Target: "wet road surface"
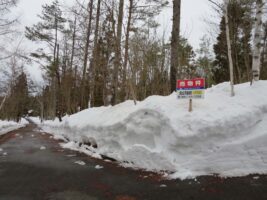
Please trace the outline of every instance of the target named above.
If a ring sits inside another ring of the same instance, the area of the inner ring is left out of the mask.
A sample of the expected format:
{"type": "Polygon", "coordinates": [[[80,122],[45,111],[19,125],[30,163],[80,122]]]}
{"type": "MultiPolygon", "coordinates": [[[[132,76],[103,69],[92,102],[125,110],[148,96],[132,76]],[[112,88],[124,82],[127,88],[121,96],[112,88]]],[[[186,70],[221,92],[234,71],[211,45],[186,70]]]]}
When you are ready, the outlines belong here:
{"type": "Polygon", "coordinates": [[[31,124],[26,127],[0,137],[0,200],[110,200],[203,200],[227,200],[267,200],[267,176],[252,175],[240,178],[222,178],[213,176],[205,177],[199,177],[193,180],[163,180],[159,175],[148,172],[144,172],[120,167],[114,163],[105,162],[101,160],[97,160],[76,152],[60,148],[59,141],[54,140],[49,134],[42,133],[35,125],[31,124]]]}

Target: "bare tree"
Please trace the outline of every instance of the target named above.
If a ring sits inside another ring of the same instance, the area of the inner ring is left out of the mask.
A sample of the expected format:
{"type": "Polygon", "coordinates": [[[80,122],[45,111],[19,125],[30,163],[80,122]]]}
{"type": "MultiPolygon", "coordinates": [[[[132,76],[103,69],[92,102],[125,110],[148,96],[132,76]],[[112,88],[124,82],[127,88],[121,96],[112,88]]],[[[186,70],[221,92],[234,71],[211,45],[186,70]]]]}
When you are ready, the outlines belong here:
{"type": "Polygon", "coordinates": [[[231,94],[231,96],[233,96],[235,95],[234,90],[234,78],[233,67],[232,52],[231,43],[230,34],[229,21],[228,14],[228,10],[229,0],[225,0],[224,3],[224,15],[226,27],[226,38],[227,42],[228,56],[229,65],[230,75],[231,94]]]}
{"type": "Polygon", "coordinates": [[[173,22],[172,31],[171,50],[171,65],[170,76],[171,88],[171,92],[175,91],[176,90],[177,68],[179,67],[178,52],[179,41],[180,37],[179,38],[180,32],[180,24],[181,6],[181,0],[173,0],[173,22]]]}
{"type": "Polygon", "coordinates": [[[92,66],[91,72],[92,70],[92,80],[90,90],[90,105],[94,106],[95,102],[95,75],[96,69],[98,65],[99,59],[98,61],[99,44],[98,46],[99,32],[100,17],[101,5],[101,0],[98,0],[97,3],[97,9],[95,25],[94,40],[93,60],[91,67],[92,66]]]}
{"type": "Polygon", "coordinates": [[[89,103],[85,101],[85,83],[87,67],[88,63],[89,51],[90,38],[91,34],[92,22],[93,6],[94,0],[90,0],[90,1],[88,4],[88,9],[87,7],[88,13],[88,23],[86,29],[87,27],[86,34],[86,39],[84,52],[83,69],[82,75],[81,92],[81,100],[80,98],[81,103],[81,107],[82,109],[87,108],[88,104],[89,103]]]}
{"type": "MultiPolygon", "coordinates": [[[[17,0],[0,0],[0,16],[1,14],[0,21],[0,37],[2,42],[4,42],[7,40],[2,37],[8,36],[13,33],[15,32],[14,26],[18,20],[17,19],[16,17],[12,17],[8,15],[11,11],[10,8],[16,6],[17,2],[17,0]]],[[[4,44],[1,44],[0,49],[1,53],[0,60],[5,60],[11,57],[13,52],[8,52],[4,44]]]]}
{"type": "Polygon", "coordinates": [[[223,10],[224,17],[225,21],[226,31],[227,51],[228,55],[228,60],[230,76],[231,95],[232,96],[234,96],[235,95],[234,90],[234,69],[233,65],[232,50],[231,41],[230,32],[229,21],[228,10],[229,4],[231,0],[224,0],[224,4],[223,6],[216,2],[212,0],[209,0],[209,2],[213,3],[215,5],[221,10],[223,10]]]}
{"type": "Polygon", "coordinates": [[[258,81],[260,77],[261,56],[262,46],[261,42],[262,38],[262,19],[264,3],[264,0],[256,0],[256,13],[255,28],[254,39],[253,44],[254,42],[253,56],[252,71],[253,79],[254,81],[258,81]]]}
{"type": "MultiPolygon", "coordinates": [[[[112,103],[113,105],[117,103],[118,97],[117,98],[118,88],[118,73],[121,63],[121,47],[122,29],[123,22],[124,6],[124,0],[120,0],[119,3],[119,8],[118,21],[117,28],[116,43],[116,47],[114,67],[113,81],[114,81],[113,91],[114,95],[113,93],[112,103]]],[[[131,5],[131,2],[130,3],[131,5]]]]}
{"type": "Polygon", "coordinates": [[[123,94],[125,99],[126,93],[126,92],[128,84],[127,83],[127,68],[129,57],[129,45],[130,33],[132,21],[133,9],[134,7],[133,2],[134,4],[133,0],[129,0],[128,17],[127,21],[126,34],[125,39],[124,54],[123,71],[123,84],[124,82],[123,90],[123,94]]]}

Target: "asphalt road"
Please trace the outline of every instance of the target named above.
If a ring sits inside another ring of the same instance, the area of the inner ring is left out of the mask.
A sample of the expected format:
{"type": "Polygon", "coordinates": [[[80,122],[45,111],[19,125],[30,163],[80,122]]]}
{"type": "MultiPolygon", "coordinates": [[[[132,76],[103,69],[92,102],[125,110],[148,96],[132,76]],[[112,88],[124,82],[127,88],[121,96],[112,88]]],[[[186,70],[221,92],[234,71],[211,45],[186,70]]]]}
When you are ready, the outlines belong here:
{"type": "Polygon", "coordinates": [[[52,139],[50,135],[42,133],[35,125],[31,124],[26,127],[0,137],[0,200],[110,200],[198,200],[240,200],[267,200],[267,176],[254,175],[238,178],[222,178],[214,176],[204,177],[199,177],[193,180],[165,180],[157,174],[119,167],[116,163],[106,162],[94,159],[82,154],[60,148],[59,142],[52,139]]]}

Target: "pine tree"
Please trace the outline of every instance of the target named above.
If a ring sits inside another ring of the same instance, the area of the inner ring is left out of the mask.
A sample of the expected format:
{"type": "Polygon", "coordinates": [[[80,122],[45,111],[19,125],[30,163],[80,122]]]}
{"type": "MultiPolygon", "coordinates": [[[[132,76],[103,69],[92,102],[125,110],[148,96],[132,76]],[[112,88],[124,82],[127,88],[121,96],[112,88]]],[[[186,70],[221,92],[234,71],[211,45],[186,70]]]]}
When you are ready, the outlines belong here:
{"type": "Polygon", "coordinates": [[[197,63],[196,63],[198,68],[199,66],[203,73],[202,77],[204,77],[206,78],[206,86],[209,87],[211,86],[213,82],[212,77],[213,76],[212,71],[212,62],[213,60],[212,55],[210,51],[211,45],[211,41],[206,34],[201,39],[200,46],[198,50],[197,49],[198,56],[197,63]]]}
{"type": "Polygon", "coordinates": [[[50,5],[44,5],[43,8],[42,15],[38,15],[41,21],[31,27],[26,27],[25,36],[30,40],[38,42],[44,42],[49,48],[51,52],[46,52],[42,49],[38,49],[37,52],[32,53],[31,55],[36,58],[40,60],[39,62],[44,59],[48,63],[47,68],[48,75],[51,79],[51,85],[50,89],[51,93],[51,108],[49,109],[51,113],[51,117],[53,118],[57,115],[61,121],[61,116],[62,112],[61,107],[61,81],[59,69],[60,62],[59,57],[59,52],[60,48],[59,43],[59,36],[64,30],[64,24],[66,21],[62,16],[62,12],[59,5],[59,2],[56,0],[50,5]]]}
{"type": "MultiPolygon", "coordinates": [[[[233,71],[234,83],[239,83],[246,82],[250,80],[251,64],[251,46],[250,44],[252,28],[252,21],[251,16],[252,10],[252,6],[251,2],[243,0],[239,2],[235,1],[229,1],[228,9],[229,25],[229,34],[231,45],[231,55],[233,62],[233,71]]],[[[228,59],[230,55],[226,50],[228,49],[226,33],[226,29],[225,16],[222,16],[220,24],[220,32],[217,38],[217,42],[214,46],[215,60],[213,69],[214,81],[217,83],[228,81],[230,76],[229,61],[228,59]]]]}
{"type": "Polygon", "coordinates": [[[1,117],[5,119],[12,120],[19,122],[22,117],[26,115],[27,115],[28,109],[29,96],[28,87],[27,77],[25,73],[23,71],[15,77],[13,77],[14,79],[10,89],[10,93],[7,98],[4,106],[0,116],[1,117]]]}

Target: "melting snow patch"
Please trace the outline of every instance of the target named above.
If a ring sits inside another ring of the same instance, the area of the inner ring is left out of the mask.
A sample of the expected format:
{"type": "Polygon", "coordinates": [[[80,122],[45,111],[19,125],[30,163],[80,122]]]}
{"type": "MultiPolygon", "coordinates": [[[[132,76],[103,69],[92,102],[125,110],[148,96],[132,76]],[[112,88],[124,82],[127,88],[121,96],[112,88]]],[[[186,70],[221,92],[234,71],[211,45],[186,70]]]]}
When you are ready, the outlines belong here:
{"type": "Polygon", "coordinates": [[[82,165],[83,166],[87,164],[83,161],[76,161],[75,163],[79,165],[82,165]]]}
{"type": "Polygon", "coordinates": [[[95,169],[103,169],[105,167],[98,165],[97,166],[96,164],[95,169]]]}
{"type": "MultiPolygon", "coordinates": [[[[29,122],[24,119],[22,119],[20,123],[18,123],[11,121],[1,121],[0,119],[0,135],[2,135],[14,130],[18,129],[27,125],[25,124],[29,124],[27,123],[29,122]]],[[[16,136],[19,136],[19,134],[16,134],[16,136]]]]}
{"type": "Polygon", "coordinates": [[[0,148],[0,152],[4,151],[2,150],[4,149],[0,148]]]}
{"type": "Polygon", "coordinates": [[[76,157],[76,155],[74,154],[70,154],[72,155],[65,155],[68,157],[76,157]]]}
{"type": "Polygon", "coordinates": [[[164,184],[163,184],[159,186],[162,188],[164,188],[168,186],[164,184]]]}
{"type": "Polygon", "coordinates": [[[46,148],[47,147],[44,146],[40,147],[40,150],[46,150],[46,148]]]}
{"type": "Polygon", "coordinates": [[[6,156],[9,154],[6,152],[5,152],[1,155],[6,156]]]}

